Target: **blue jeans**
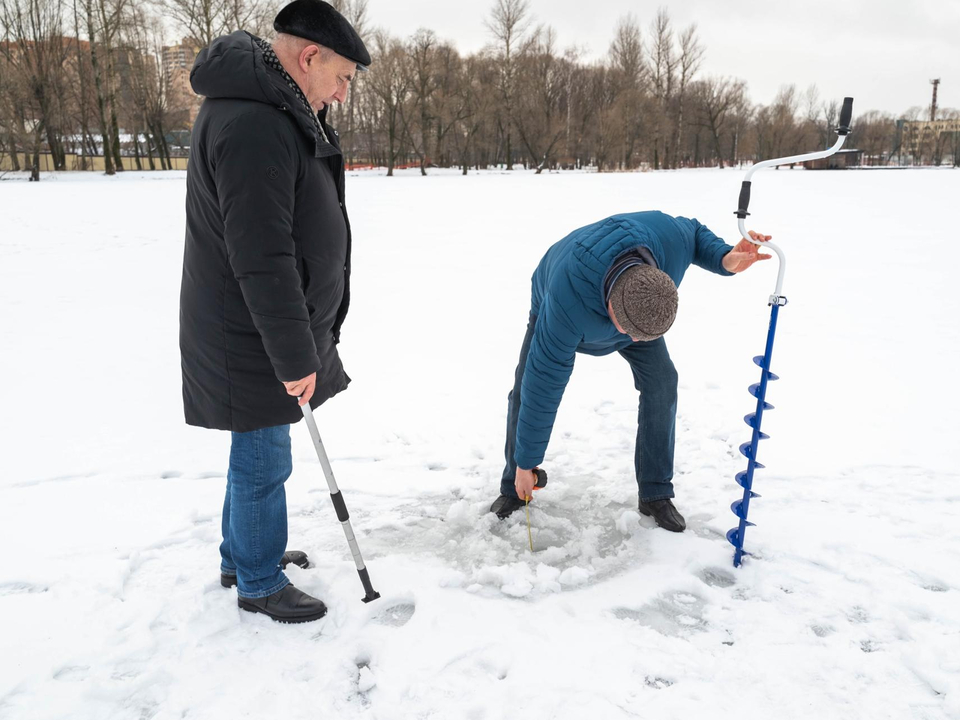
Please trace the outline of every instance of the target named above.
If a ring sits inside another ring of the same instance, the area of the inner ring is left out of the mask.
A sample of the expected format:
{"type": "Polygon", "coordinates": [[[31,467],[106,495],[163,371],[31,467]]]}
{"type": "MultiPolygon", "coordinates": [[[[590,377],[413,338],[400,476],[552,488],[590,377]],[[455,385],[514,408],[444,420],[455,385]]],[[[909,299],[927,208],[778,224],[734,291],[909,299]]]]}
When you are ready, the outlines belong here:
{"type": "Polygon", "coordinates": [[[242,433],[233,432],[222,521],[221,573],[237,576],[238,595],[247,598],[262,598],[277,592],[290,583],[279,566],[287,545],[287,510],[284,484],[292,472],[292,460],[289,424],[242,433]]]}
{"type": "MultiPolygon", "coordinates": [[[[674,497],[673,476],[678,375],[667,350],[663,337],[653,341],[632,343],[618,351],[631,365],[636,389],[640,392],[635,460],[635,467],[640,499],[647,502],[674,497]]],[[[506,464],[501,479],[501,494],[517,497],[514,483],[517,466],[515,460],[516,435],[520,409],[521,386],[528,353],[538,317],[531,315],[522,345],[513,388],[508,395],[507,427],[505,449],[506,464]]]]}

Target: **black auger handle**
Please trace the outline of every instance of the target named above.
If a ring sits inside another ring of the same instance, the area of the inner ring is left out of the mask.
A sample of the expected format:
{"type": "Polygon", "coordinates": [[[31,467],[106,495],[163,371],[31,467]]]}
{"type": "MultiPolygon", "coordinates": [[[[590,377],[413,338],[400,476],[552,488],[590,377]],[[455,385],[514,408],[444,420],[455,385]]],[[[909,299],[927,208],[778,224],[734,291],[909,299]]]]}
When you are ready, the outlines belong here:
{"type": "Polygon", "coordinates": [[[853,103],[853,97],[845,97],[843,103],[840,115],[839,126],[837,129],[837,133],[842,136],[850,133],[852,128],[850,126],[852,117],[853,103]]]}
{"type": "Polygon", "coordinates": [[[746,218],[749,214],[747,211],[750,202],[751,182],[745,180],[742,184],[741,190],[739,198],[738,209],[735,213],[737,217],[742,219],[746,218]]]}

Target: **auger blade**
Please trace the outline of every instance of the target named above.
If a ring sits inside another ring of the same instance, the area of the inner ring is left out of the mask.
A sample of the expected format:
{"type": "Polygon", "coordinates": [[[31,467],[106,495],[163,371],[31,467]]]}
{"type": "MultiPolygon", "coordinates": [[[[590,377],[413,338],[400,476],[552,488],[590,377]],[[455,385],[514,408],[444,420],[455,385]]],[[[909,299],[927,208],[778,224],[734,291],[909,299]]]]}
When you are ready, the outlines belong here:
{"type": "Polygon", "coordinates": [[[780,378],[764,366],[765,359],[764,356],[757,356],[753,358],[754,363],[760,367],[765,371],[767,376],[769,380],[779,380],[780,378]]]}
{"type": "Polygon", "coordinates": [[[726,533],[726,537],[729,543],[738,549],[742,549],[742,545],[739,536],[739,529],[740,528],[736,527],[731,529],[726,533]]]}
{"type": "Polygon", "coordinates": [[[751,460],[754,464],[754,469],[763,469],[766,467],[760,463],[756,461],[752,453],[752,442],[748,442],[742,444],[739,448],[740,452],[749,460],[751,460]]]}
{"type": "Polygon", "coordinates": [[[755,526],[755,524],[748,521],[746,519],[745,511],[743,507],[743,500],[736,500],[731,505],[731,509],[734,514],[738,517],[745,521],[745,526],[755,526]]]}
{"type": "MultiPolygon", "coordinates": [[[[756,413],[752,413],[745,416],[744,420],[747,425],[757,430],[757,424],[756,413]]],[[[770,436],[760,431],[758,435],[759,439],[769,439],[770,436]]]]}
{"type": "Polygon", "coordinates": [[[726,532],[726,538],[729,543],[735,547],[742,556],[749,556],[752,554],[742,549],[742,540],[739,536],[739,527],[735,527],[726,532]]]}
{"type": "MultiPolygon", "coordinates": [[[[759,392],[760,384],[758,383],[752,385],[748,388],[748,392],[754,397],[759,398],[759,392]]],[[[767,410],[774,409],[773,405],[763,400],[762,409],[767,410]]]]}
{"type": "Polygon", "coordinates": [[[759,394],[761,385],[760,383],[756,383],[749,386],[748,391],[753,397],[760,398],[759,394]]]}
{"type": "Polygon", "coordinates": [[[748,471],[742,471],[736,475],[736,483],[749,492],[749,498],[757,498],[762,496],[752,491],[751,487],[747,486],[748,471]]]}

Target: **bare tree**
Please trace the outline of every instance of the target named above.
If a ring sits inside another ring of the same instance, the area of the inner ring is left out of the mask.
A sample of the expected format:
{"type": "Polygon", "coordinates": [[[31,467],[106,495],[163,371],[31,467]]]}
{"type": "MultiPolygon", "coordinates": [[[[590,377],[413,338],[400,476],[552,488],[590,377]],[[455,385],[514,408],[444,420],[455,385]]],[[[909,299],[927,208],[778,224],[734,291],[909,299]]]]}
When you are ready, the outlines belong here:
{"type": "Polygon", "coordinates": [[[190,37],[194,39],[202,46],[208,45],[216,38],[224,34],[227,26],[229,0],[157,0],[157,4],[162,10],[164,15],[176,24],[190,37]]]}
{"type": "Polygon", "coordinates": [[[611,88],[616,95],[614,116],[621,145],[620,166],[625,169],[634,167],[634,154],[642,140],[646,126],[648,113],[646,104],[648,69],[645,62],[640,28],[635,19],[629,15],[619,20],[614,39],[610,49],[611,72],[610,76],[611,88]]]}
{"type": "Polygon", "coordinates": [[[474,154],[477,136],[489,122],[490,110],[493,95],[488,90],[497,86],[497,72],[492,61],[482,55],[470,58],[460,64],[457,75],[452,134],[462,175],[466,175],[474,154]]]}
{"type": "Polygon", "coordinates": [[[420,29],[414,34],[406,48],[408,62],[403,66],[411,73],[407,83],[412,91],[409,106],[403,103],[399,104],[399,111],[406,135],[411,147],[418,158],[421,175],[426,176],[427,151],[428,143],[432,137],[431,128],[435,119],[433,104],[436,87],[435,69],[437,50],[437,38],[432,30],[420,29]]]}
{"type": "MultiPolygon", "coordinates": [[[[106,109],[109,113],[109,125],[102,126],[104,155],[112,154],[115,170],[124,171],[120,141],[117,102],[118,81],[114,54],[115,44],[125,21],[125,14],[129,0],[85,0],[94,9],[99,32],[100,48],[102,52],[103,73],[102,90],[105,94],[106,109]]],[[[94,44],[91,39],[91,51],[94,44]]]]}
{"type": "Polygon", "coordinates": [[[724,167],[724,155],[722,147],[722,141],[738,104],[744,93],[744,84],[740,81],[722,78],[708,78],[696,84],[695,95],[698,111],[695,123],[708,131],[712,140],[714,156],[720,167],[724,167]]]}
{"type": "Polygon", "coordinates": [[[387,135],[387,152],[386,157],[387,175],[392,176],[399,152],[402,132],[401,105],[407,101],[409,72],[406,66],[408,60],[402,42],[389,37],[384,31],[376,31],[374,38],[376,72],[366,83],[377,100],[379,119],[387,135]]]}
{"type": "Polygon", "coordinates": [[[4,37],[13,39],[4,42],[2,51],[7,66],[20,76],[25,85],[24,99],[28,102],[32,128],[32,154],[31,181],[39,181],[39,158],[42,139],[45,133],[56,170],[66,169],[56,106],[67,50],[67,44],[63,35],[63,11],[62,0],[0,0],[0,16],[4,37]]]}
{"type": "Polygon", "coordinates": [[[263,37],[272,32],[272,23],[276,10],[274,4],[265,0],[224,0],[223,13],[223,31],[228,32],[239,30],[245,30],[259,37],[263,37]]]}
{"type": "MultiPolygon", "coordinates": [[[[358,120],[358,98],[363,93],[364,73],[358,73],[353,82],[345,106],[334,106],[328,115],[328,121],[340,127],[340,138],[346,161],[348,166],[354,163],[354,156],[358,142],[359,131],[358,120]]],[[[365,37],[367,33],[367,22],[368,0],[334,0],[332,4],[351,24],[361,37],[365,37]]]]}
{"type": "Polygon", "coordinates": [[[660,7],[651,27],[651,38],[648,50],[651,84],[657,112],[655,117],[654,132],[653,164],[655,169],[659,169],[662,160],[666,161],[669,154],[664,144],[665,138],[669,136],[667,130],[667,110],[673,95],[677,62],[674,56],[673,45],[673,32],[667,9],[660,7]]]}
{"type": "Polygon", "coordinates": [[[496,0],[490,17],[486,22],[486,27],[493,36],[497,44],[495,51],[500,68],[499,91],[504,105],[505,117],[502,122],[505,135],[507,170],[512,170],[513,164],[511,141],[511,131],[514,124],[517,66],[516,60],[530,22],[528,0],[496,0]]]}
{"type": "Polygon", "coordinates": [[[566,99],[568,67],[555,52],[555,32],[550,28],[538,28],[526,45],[520,61],[523,72],[521,80],[517,84],[518,94],[515,121],[521,140],[531,159],[531,163],[539,175],[547,167],[566,130],[566,115],[564,105],[566,99]]]}
{"type": "Polygon", "coordinates": [[[94,79],[100,132],[101,136],[105,167],[105,175],[115,175],[115,168],[112,154],[108,149],[107,99],[104,89],[104,69],[100,49],[98,45],[97,20],[98,16],[97,7],[98,0],[82,0],[88,35],[91,63],[94,79]]]}
{"type": "Polygon", "coordinates": [[[676,131],[674,143],[674,158],[673,163],[675,167],[680,166],[680,154],[683,140],[684,118],[684,106],[688,84],[692,81],[702,62],[704,51],[697,36],[695,23],[689,26],[680,36],[680,53],[678,64],[680,69],[679,76],[679,86],[677,90],[677,109],[676,131]]]}

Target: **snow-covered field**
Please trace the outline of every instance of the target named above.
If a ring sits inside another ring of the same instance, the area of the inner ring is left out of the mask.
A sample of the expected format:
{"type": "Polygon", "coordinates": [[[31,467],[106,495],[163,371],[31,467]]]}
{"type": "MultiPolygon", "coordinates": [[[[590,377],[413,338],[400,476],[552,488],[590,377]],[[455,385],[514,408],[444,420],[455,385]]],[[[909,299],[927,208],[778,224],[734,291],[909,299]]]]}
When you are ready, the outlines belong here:
{"type": "Polygon", "coordinates": [[[551,480],[531,509],[535,552],[529,552],[524,518],[498,523],[485,510],[498,492],[506,398],[526,321],[530,275],[543,251],[570,230],[616,212],[655,208],[696,217],[732,241],[741,171],[610,174],[348,177],[348,199],[355,232],[354,304],[340,346],[352,387],[318,411],[318,420],[381,600],[366,606],[305,427],[293,428],[295,472],[288,484],[291,547],[308,550],[316,567],[289,573],[296,585],[326,600],[331,613],[318,623],[287,627],[237,610],[235,594],[218,586],[219,523],[229,436],[182,425],[177,327],[185,184],[182,174],[132,174],[116,179],[63,175],[38,183],[0,181],[0,439],[0,717],[32,719],[263,718],[610,718],[960,718],[960,485],[958,236],[960,171],[768,172],[755,178],[750,226],[779,240],[790,259],[773,369],[782,379],[770,386],[761,461],[747,544],[756,555],[735,571],[724,533],[733,525],[734,475],[746,465],[736,447],[749,438],[747,386],[759,378],[751,357],[762,352],[775,273],[773,261],[729,280],[691,268],[681,288],[681,316],[667,337],[681,379],[676,486],[689,531],[669,534],[638,515],[632,465],[637,402],[629,370],[620,356],[579,358],[545,464],[551,480]]]}

